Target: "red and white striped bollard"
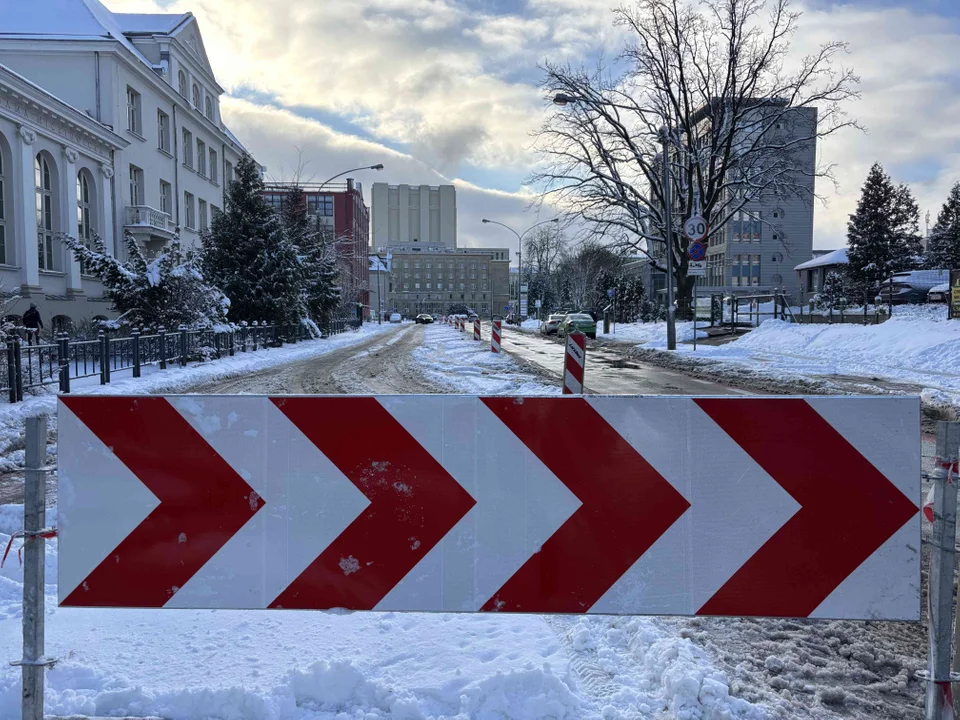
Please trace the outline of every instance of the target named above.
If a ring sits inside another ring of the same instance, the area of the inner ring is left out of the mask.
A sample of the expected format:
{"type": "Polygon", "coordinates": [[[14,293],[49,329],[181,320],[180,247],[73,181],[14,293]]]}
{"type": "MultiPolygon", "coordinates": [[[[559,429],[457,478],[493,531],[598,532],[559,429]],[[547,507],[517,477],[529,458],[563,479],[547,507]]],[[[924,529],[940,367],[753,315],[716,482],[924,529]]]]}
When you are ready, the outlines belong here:
{"type": "Polygon", "coordinates": [[[574,332],[567,335],[563,385],[562,394],[583,394],[585,361],[585,334],[578,332],[574,332]]]}
{"type": "Polygon", "coordinates": [[[491,351],[494,353],[501,353],[501,320],[495,320],[492,322],[491,339],[491,351]]]}
{"type": "Polygon", "coordinates": [[[481,341],[481,322],[479,318],[474,320],[473,335],[473,339],[476,341],[481,341]]]}

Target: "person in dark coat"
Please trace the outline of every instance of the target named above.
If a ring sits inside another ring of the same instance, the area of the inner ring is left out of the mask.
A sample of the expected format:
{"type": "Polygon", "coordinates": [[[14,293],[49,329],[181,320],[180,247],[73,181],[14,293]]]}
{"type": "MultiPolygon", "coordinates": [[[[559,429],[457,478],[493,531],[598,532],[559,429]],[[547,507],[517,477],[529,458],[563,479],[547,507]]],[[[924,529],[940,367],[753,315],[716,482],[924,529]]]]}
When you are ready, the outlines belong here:
{"type": "Polygon", "coordinates": [[[26,329],[28,342],[30,344],[39,343],[39,331],[44,328],[41,316],[35,303],[31,303],[29,309],[23,314],[23,324],[26,329]]]}

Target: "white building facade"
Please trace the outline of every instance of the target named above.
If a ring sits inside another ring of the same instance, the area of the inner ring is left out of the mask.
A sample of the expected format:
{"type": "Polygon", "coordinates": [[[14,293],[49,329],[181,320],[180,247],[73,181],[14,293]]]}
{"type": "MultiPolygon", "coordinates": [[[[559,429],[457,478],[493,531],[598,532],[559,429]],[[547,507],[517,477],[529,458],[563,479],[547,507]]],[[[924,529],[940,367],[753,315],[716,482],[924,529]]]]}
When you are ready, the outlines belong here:
{"type": "Polygon", "coordinates": [[[179,226],[184,244],[195,244],[224,202],[225,190],[244,149],[220,120],[219,99],[222,94],[204,50],[197,22],[192,14],[150,15],[112,13],[96,0],[37,0],[18,4],[4,18],[0,44],[0,146],[4,163],[4,204],[6,248],[0,272],[5,289],[18,287],[23,296],[37,303],[46,322],[57,316],[61,324],[94,316],[110,316],[99,281],[86,275],[67,249],[55,238],[62,232],[89,242],[95,232],[103,237],[109,252],[125,257],[124,233],[129,230],[149,254],[160,250],[179,226]],[[36,98],[26,101],[5,86],[31,87],[36,98]]]}

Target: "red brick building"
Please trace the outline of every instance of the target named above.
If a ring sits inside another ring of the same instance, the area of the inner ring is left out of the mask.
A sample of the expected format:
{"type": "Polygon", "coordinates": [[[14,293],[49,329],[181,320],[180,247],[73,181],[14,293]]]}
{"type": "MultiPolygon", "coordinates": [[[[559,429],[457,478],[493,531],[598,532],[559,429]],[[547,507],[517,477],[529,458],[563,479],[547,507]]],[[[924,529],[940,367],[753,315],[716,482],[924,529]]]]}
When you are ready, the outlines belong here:
{"type": "MultiPolygon", "coordinates": [[[[328,183],[322,186],[306,184],[300,185],[306,198],[308,216],[315,220],[319,230],[331,234],[336,240],[339,273],[345,311],[352,313],[357,304],[361,305],[364,319],[369,317],[369,265],[368,261],[370,222],[370,212],[363,199],[361,185],[348,178],[346,183],[328,183]]],[[[279,210],[293,185],[284,183],[266,183],[264,194],[266,201],[279,210]]]]}

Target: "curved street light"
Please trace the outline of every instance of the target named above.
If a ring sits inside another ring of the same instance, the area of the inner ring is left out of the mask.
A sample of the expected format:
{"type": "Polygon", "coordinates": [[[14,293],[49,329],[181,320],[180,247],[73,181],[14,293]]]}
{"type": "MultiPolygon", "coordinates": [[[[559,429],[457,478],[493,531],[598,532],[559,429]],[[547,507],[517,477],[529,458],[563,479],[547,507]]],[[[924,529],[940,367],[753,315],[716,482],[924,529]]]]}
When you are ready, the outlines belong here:
{"type": "Polygon", "coordinates": [[[351,169],[338,173],[320,184],[318,190],[322,190],[325,185],[342,176],[350,173],[365,170],[374,170],[379,171],[384,169],[384,165],[381,163],[370,166],[365,166],[351,169]]]}
{"type": "Polygon", "coordinates": [[[503,227],[516,235],[518,239],[518,282],[517,313],[519,317],[522,294],[522,237],[535,228],[548,223],[559,223],[559,218],[554,218],[536,223],[520,233],[504,223],[494,220],[483,218],[482,221],[485,224],[494,224],[503,227]]]}

